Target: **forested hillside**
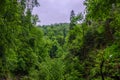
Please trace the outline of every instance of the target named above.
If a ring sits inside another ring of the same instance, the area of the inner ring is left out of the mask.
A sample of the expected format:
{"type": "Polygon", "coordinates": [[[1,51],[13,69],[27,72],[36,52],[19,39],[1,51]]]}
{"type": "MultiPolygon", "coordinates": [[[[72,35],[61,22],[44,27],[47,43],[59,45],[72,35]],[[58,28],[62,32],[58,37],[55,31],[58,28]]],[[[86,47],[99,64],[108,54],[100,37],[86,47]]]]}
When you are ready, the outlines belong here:
{"type": "Polygon", "coordinates": [[[79,13],[81,14],[75,14],[73,9],[68,15],[70,15],[70,23],[66,23],[54,24],[41,26],[35,25],[39,20],[37,15],[32,15],[32,11],[34,7],[41,6],[36,0],[0,0],[0,80],[120,80],[120,0],[87,0],[83,3],[86,7],[85,14],[79,13]]]}

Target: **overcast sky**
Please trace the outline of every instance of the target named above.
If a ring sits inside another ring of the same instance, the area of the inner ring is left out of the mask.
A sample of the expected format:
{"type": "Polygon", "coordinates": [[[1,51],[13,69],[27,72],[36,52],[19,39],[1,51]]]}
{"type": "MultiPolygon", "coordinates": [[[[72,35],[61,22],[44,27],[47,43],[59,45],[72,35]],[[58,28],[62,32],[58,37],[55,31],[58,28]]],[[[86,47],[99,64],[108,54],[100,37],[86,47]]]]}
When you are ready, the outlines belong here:
{"type": "Polygon", "coordinates": [[[57,23],[62,23],[69,22],[69,19],[71,10],[74,10],[76,14],[82,12],[84,12],[84,8],[85,8],[83,5],[83,1],[85,0],[38,0],[39,4],[40,2],[40,7],[38,7],[33,9],[33,14],[37,14],[38,15],[41,22],[38,24],[43,25],[45,25],[57,23]]]}

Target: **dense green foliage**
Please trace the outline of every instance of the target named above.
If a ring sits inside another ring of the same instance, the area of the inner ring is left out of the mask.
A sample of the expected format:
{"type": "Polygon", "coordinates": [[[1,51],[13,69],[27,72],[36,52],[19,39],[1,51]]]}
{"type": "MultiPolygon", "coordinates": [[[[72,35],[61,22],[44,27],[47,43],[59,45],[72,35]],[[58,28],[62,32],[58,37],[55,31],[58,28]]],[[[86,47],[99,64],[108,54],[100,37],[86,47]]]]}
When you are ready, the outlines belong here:
{"type": "Polygon", "coordinates": [[[58,24],[42,26],[35,26],[38,20],[38,16],[31,14],[33,7],[38,6],[37,0],[0,0],[0,80],[120,80],[120,13],[120,0],[85,0],[86,10],[86,16],[87,17],[83,18],[82,14],[75,15],[73,10],[71,11],[70,18],[70,24],[66,23],[62,23],[58,24]]]}

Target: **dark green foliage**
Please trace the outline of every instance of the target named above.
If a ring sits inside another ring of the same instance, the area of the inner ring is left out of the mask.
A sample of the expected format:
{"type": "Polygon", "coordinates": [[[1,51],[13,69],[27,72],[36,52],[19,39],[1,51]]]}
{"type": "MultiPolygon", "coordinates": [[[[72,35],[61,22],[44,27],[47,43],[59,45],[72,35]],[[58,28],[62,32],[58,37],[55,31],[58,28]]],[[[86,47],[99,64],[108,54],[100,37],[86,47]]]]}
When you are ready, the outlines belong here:
{"type": "Polygon", "coordinates": [[[74,20],[75,16],[75,14],[73,10],[72,9],[70,16],[70,30],[72,30],[75,25],[75,22],[77,21],[74,20]]]}

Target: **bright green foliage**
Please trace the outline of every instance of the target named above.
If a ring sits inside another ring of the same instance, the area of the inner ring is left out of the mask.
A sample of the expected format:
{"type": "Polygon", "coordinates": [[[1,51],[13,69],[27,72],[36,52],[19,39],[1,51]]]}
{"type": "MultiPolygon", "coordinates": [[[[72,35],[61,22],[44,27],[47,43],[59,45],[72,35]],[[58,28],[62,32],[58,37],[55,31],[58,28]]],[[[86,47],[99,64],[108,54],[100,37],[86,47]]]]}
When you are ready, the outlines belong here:
{"type": "Polygon", "coordinates": [[[64,73],[63,75],[64,71],[64,64],[61,59],[54,59],[50,60],[52,59],[47,59],[47,61],[46,61],[42,63],[41,62],[40,68],[41,66],[40,74],[41,80],[63,80],[64,78],[64,73]]]}
{"type": "MultiPolygon", "coordinates": [[[[39,65],[41,60],[45,58],[43,56],[42,59],[39,59],[39,54],[40,54],[44,53],[38,48],[42,48],[44,45],[45,44],[42,39],[43,39],[41,30],[37,28],[35,28],[33,24],[31,22],[31,18],[32,16],[30,11],[28,10],[25,16],[23,13],[25,12],[24,9],[21,8],[23,4],[19,4],[21,3],[16,1],[18,0],[14,0],[10,1],[8,0],[4,0],[0,2],[1,6],[2,6],[0,10],[1,10],[0,17],[0,56],[1,54],[0,61],[0,79],[5,79],[7,80],[16,78],[17,79],[22,79],[25,75],[28,79],[31,76],[29,71],[34,70],[35,72],[37,67],[39,70],[39,65]]],[[[20,1],[23,2],[23,0],[20,1]]],[[[44,47],[43,49],[45,50],[44,47]]]]}

